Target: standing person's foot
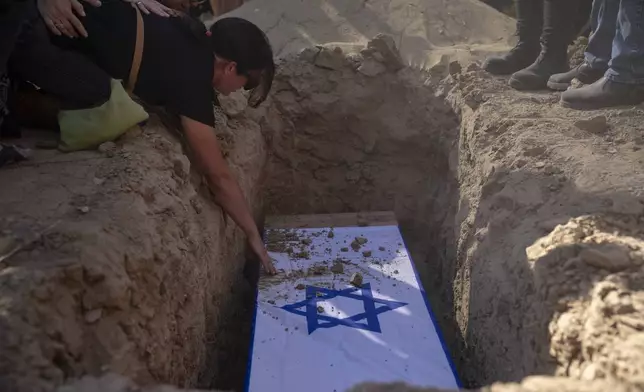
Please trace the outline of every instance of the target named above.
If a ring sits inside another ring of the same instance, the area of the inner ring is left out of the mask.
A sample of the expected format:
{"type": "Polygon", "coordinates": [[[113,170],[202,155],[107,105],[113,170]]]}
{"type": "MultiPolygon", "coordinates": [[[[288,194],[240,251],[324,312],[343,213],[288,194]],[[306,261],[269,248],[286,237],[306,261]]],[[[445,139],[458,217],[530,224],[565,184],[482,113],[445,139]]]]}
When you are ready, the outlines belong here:
{"type": "Polygon", "coordinates": [[[591,110],[617,106],[636,105],[644,102],[644,85],[618,83],[605,78],[601,78],[593,84],[576,89],[566,91],[562,93],[560,102],[562,106],[569,108],[580,110],[591,110]]]}
{"type": "Polygon", "coordinates": [[[551,89],[561,91],[567,90],[573,80],[576,79],[585,84],[591,84],[602,78],[607,69],[607,68],[596,69],[591,67],[590,63],[584,62],[567,72],[552,75],[547,82],[547,86],[551,89]]]}
{"type": "Polygon", "coordinates": [[[553,75],[558,73],[562,73],[569,69],[565,50],[560,53],[556,53],[544,51],[540,54],[536,61],[529,66],[516,72],[510,77],[509,84],[512,88],[519,90],[537,90],[546,88],[548,79],[553,75]]]}
{"type": "Polygon", "coordinates": [[[538,57],[540,49],[539,45],[530,45],[521,42],[507,53],[499,56],[487,57],[482,66],[483,70],[495,75],[509,75],[530,65],[538,57]]]}

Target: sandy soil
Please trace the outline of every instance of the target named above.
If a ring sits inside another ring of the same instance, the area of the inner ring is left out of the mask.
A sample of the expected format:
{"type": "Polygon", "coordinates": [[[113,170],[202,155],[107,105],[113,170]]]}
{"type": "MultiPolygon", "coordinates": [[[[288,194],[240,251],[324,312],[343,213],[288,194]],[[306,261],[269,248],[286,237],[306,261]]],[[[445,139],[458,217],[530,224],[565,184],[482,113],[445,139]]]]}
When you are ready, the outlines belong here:
{"type": "MultiPolygon", "coordinates": [[[[268,213],[304,213],[394,209],[463,379],[468,386],[492,385],[485,391],[631,391],[644,389],[644,195],[642,106],[592,112],[575,112],[558,107],[556,93],[519,93],[508,88],[505,80],[484,74],[476,64],[454,63],[450,59],[472,59],[504,40],[512,23],[488,7],[471,1],[426,1],[419,11],[418,2],[321,3],[280,7],[257,0],[236,11],[266,28],[282,57],[271,99],[259,110],[246,109],[239,95],[222,100],[223,110],[217,112],[218,134],[243,188],[254,205],[268,213]],[[311,48],[311,42],[356,40],[364,45],[331,44],[311,48]],[[381,31],[394,33],[392,39],[381,37],[367,44],[367,38],[381,31]],[[402,57],[397,57],[396,43],[402,43],[402,57]]],[[[213,204],[177,140],[153,121],[138,136],[135,132],[104,151],[64,155],[40,150],[31,162],[0,170],[2,184],[12,184],[0,193],[0,225],[2,253],[35,237],[34,241],[0,265],[0,390],[49,391],[67,380],[112,370],[143,386],[156,383],[231,388],[246,358],[242,346],[225,344],[232,335],[239,339],[248,287],[243,278],[243,243],[240,235],[213,204]]],[[[132,391],[137,387],[114,375],[70,384],[68,391],[132,391]]],[[[401,386],[366,386],[356,391],[414,390],[401,386]]]]}
{"type": "MultiPolygon", "coordinates": [[[[358,1],[330,0],[295,1],[287,0],[254,0],[225,15],[244,17],[254,22],[267,33],[277,56],[282,57],[313,45],[331,42],[352,42],[364,44],[378,33],[385,33],[393,36],[405,62],[414,66],[428,68],[442,61],[445,65],[455,59],[466,62],[492,52],[504,51],[514,32],[514,21],[487,5],[475,0],[362,0],[358,1]]],[[[213,21],[205,19],[207,26],[213,21]]]]}
{"type": "MultiPolygon", "coordinates": [[[[241,272],[244,265],[244,239],[211,201],[199,176],[193,171],[177,140],[152,121],[142,132],[134,133],[99,152],[67,154],[41,150],[29,162],[0,171],[3,187],[0,199],[0,225],[3,255],[18,245],[24,248],[0,264],[0,391],[49,391],[69,378],[111,371],[126,375],[143,383],[162,381],[181,386],[196,385],[200,377],[210,384],[208,379],[244,365],[244,357],[236,366],[227,346],[235,341],[229,335],[231,328],[244,341],[248,340],[234,321],[250,311],[243,307],[244,296],[250,289],[241,272]]],[[[242,143],[227,146],[234,171],[244,173],[241,185],[251,200],[255,200],[263,146],[259,132],[246,133],[242,143]]]]}

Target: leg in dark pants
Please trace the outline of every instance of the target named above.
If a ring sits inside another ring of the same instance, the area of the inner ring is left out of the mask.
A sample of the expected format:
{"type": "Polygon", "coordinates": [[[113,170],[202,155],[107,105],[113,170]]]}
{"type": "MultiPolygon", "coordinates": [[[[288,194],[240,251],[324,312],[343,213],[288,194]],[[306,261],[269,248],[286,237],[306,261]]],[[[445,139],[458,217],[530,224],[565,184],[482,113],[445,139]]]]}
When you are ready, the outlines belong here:
{"type": "Polygon", "coordinates": [[[84,56],[78,53],[62,50],[51,43],[46,27],[40,19],[32,20],[28,28],[21,34],[9,59],[9,72],[12,77],[31,82],[59,100],[65,109],[82,109],[98,106],[106,102],[110,98],[111,88],[111,80],[110,76],[84,56]]]}
{"type": "Polygon", "coordinates": [[[592,84],[581,88],[567,91],[562,94],[561,101],[562,106],[578,109],[596,109],[608,107],[627,105],[636,105],[644,101],[644,0],[595,0],[604,12],[599,19],[597,39],[593,40],[596,45],[589,45],[586,55],[587,60],[599,65],[604,65],[610,52],[610,60],[604,77],[592,84]],[[610,33],[615,27],[614,34],[610,33]],[[611,37],[613,41],[609,44],[611,37]]]}
{"type": "Polygon", "coordinates": [[[14,114],[15,98],[15,85],[11,81],[7,72],[7,65],[9,57],[13,51],[16,43],[25,24],[31,18],[37,17],[37,11],[35,2],[27,0],[3,3],[0,9],[0,137],[20,137],[20,131],[14,114]]]}
{"type": "Polygon", "coordinates": [[[543,20],[543,0],[515,0],[517,24],[516,33],[518,36],[518,43],[511,51],[504,55],[491,57],[486,60],[483,65],[483,69],[493,74],[500,75],[504,75],[511,74],[531,64],[537,57],[540,51],[540,47],[539,38],[542,32],[543,20]]]}
{"type": "Polygon", "coordinates": [[[617,26],[617,16],[619,9],[619,1],[611,0],[595,0],[593,4],[591,15],[591,26],[592,30],[585,53],[585,59],[583,63],[568,72],[556,74],[550,77],[548,83],[548,87],[552,89],[564,91],[569,88],[573,80],[576,79],[585,84],[591,84],[600,79],[608,68],[608,64],[611,57],[611,49],[617,26]]]}
{"type": "Polygon", "coordinates": [[[571,20],[578,10],[579,0],[545,0],[544,9],[544,26],[541,38],[541,52],[535,63],[511,76],[509,83],[511,87],[521,90],[535,90],[545,88],[548,80],[553,74],[562,73],[568,71],[567,49],[576,34],[575,25],[571,20]]]}

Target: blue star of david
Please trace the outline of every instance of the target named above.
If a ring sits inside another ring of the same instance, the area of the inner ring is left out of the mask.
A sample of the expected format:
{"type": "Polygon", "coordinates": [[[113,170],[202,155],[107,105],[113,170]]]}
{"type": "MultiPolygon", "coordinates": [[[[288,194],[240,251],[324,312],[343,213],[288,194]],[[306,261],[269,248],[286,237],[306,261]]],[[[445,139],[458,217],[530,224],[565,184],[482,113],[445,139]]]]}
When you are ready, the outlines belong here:
{"type": "Polygon", "coordinates": [[[364,283],[361,288],[350,288],[342,290],[334,290],[320,287],[310,286],[306,286],[306,299],[296,303],[282,306],[281,308],[291,313],[306,317],[308,330],[309,335],[319,328],[331,328],[339,325],[378,333],[382,333],[378,317],[379,314],[399,308],[408,304],[407,303],[374,298],[372,292],[371,287],[369,283],[364,283]],[[317,306],[318,301],[323,301],[337,297],[344,297],[362,301],[364,308],[364,312],[345,318],[337,318],[318,313],[317,306]],[[361,295],[355,293],[359,290],[363,291],[361,295]],[[376,308],[376,304],[382,305],[376,308]],[[300,309],[304,307],[304,311],[300,309]]]}

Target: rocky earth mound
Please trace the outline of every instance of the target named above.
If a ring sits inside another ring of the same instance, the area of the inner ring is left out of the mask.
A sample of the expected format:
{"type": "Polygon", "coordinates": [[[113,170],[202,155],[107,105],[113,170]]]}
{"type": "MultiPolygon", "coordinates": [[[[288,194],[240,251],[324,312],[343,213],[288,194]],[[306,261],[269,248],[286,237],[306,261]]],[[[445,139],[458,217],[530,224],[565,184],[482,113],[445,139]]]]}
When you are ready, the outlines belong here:
{"type": "MultiPolygon", "coordinates": [[[[244,240],[239,231],[210,200],[208,191],[192,167],[179,142],[157,121],[152,121],[141,131],[133,132],[115,143],[106,143],[99,151],[68,154],[39,150],[29,162],[0,171],[4,186],[0,198],[0,231],[2,235],[0,273],[0,391],[50,391],[68,379],[111,371],[129,376],[143,383],[164,382],[182,386],[196,385],[199,379],[211,377],[216,369],[224,374],[232,373],[227,366],[243,369],[245,359],[228,353],[227,345],[248,339],[234,322],[251,311],[244,307],[244,296],[252,293],[242,274],[244,263],[244,240]],[[229,363],[223,367],[206,367],[206,363],[229,363]],[[235,330],[235,337],[225,334],[235,330]]],[[[242,187],[251,201],[257,201],[256,190],[265,151],[257,124],[254,132],[244,132],[237,147],[227,149],[233,170],[240,174],[242,187]]]]}
{"type": "MultiPolygon", "coordinates": [[[[307,213],[394,209],[465,385],[488,391],[634,391],[643,389],[644,349],[644,182],[641,126],[644,110],[638,107],[580,113],[559,107],[557,94],[516,92],[508,88],[505,79],[490,77],[473,64],[439,61],[430,67],[406,66],[410,59],[398,54],[395,37],[380,36],[364,44],[335,44],[312,46],[294,55],[285,43],[272,95],[259,110],[247,109],[240,95],[222,99],[217,130],[228,159],[250,202],[265,214],[307,213]]],[[[68,154],[39,150],[31,161],[0,170],[3,190],[0,194],[0,364],[0,390],[47,391],[86,391],[129,392],[153,384],[239,390],[245,369],[250,289],[243,272],[245,258],[242,235],[212,202],[200,176],[191,167],[180,138],[155,118],[143,128],[98,151],[68,154]]],[[[403,385],[365,385],[355,391],[415,391],[403,385]]],[[[174,387],[159,386],[148,391],[174,391],[174,387]]]]}

